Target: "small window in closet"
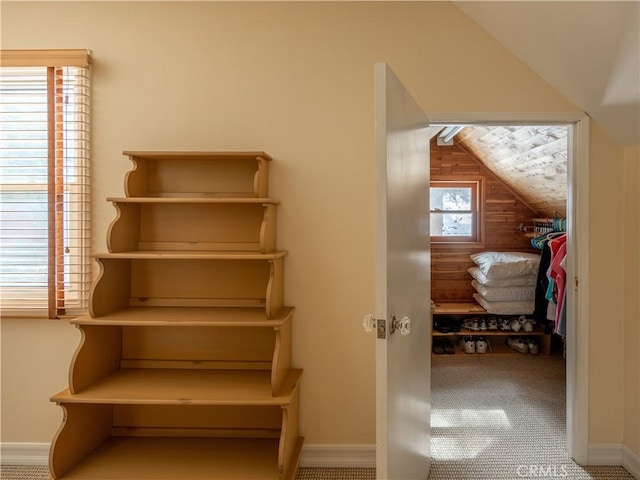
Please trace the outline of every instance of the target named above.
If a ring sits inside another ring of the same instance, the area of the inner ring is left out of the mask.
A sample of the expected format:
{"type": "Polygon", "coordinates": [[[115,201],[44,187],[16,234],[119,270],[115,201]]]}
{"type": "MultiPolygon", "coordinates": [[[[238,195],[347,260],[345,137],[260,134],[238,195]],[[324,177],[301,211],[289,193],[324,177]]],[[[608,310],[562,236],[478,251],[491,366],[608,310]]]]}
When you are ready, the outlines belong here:
{"type": "Polygon", "coordinates": [[[476,243],[481,242],[482,234],[482,210],[481,206],[482,184],[482,179],[468,180],[454,180],[438,179],[430,182],[430,217],[431,239],[432,243],[476,243]]]}

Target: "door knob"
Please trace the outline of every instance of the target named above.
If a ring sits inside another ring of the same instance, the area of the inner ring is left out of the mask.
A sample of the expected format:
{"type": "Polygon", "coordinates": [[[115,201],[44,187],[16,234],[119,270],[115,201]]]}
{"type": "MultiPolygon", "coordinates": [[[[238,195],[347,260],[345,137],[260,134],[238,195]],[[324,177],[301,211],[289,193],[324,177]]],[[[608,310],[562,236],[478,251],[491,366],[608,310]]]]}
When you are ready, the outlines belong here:
{"type": "Polygon", "coordinates": [[[399,330],[400,334],[404,336],[409,335],[411,330],[411,319],[405,315],[400,321],[392,314],[391,323],[391,334],[392,334],[399,330]]]}
{"type": "Polygon", "coordinates": [[[362,325],[365,332],[372,332],[375,327],[376,323],[374,315],[370,314],[368,314],[363,317],[362,325]]]}

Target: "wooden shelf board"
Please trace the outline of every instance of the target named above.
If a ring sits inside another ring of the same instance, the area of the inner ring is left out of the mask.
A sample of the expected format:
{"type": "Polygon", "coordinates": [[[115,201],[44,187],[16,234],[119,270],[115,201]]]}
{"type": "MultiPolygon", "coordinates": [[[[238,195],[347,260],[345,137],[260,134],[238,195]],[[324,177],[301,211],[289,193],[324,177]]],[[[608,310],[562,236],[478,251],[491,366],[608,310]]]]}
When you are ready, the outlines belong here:
{"type": "Polygon", "coordinates": [[[265,152],[257,151],[220,152],[181,151],[123,151],[123,155],[154,160],[206,159],[213,160],[219,159],[226,160],[234,159],[241,160],[250,160],[260,158],[270,161],[273,158],[265,152]]]}
{"type": "Polygon", "coordinates": [[[160,204],[176,204],[180,203],[189,204],[205,203],[214,204],[270,204],[279,205],[280,201],[269,198],[247,197],[229,197],[207,196],[187,196],[183,197],[173,196],[149,196],[147,197],[108,197],[107,201],[115,203],[137,203],[160,204]]]}
{"type": "Polygon", "coordinates": [[[279,251],[268,253],[262,253],[235,251],[144,251],[135,251],[108,253],[102,253],[90,255],[94,258],[125,259],[158,260],[167,260],[176,259],[183,260],[187,259],[196,260],[271,260],[281,258],[287,255],[287,251],[279,251]]]}
{"type": "Polygon", "coordinates": [[[51,401],[58,403],[76,403],[166,405],[288,405],[298,385],[303,370],[291,369],[278,396],[272,396],[271,371],[247,370],[216,370],[158,369],[130,369],[118,370],[78,393],[73,394],[66,390],[52,397],[51,401]]]}
{"type": "MultiPolygon", "coordinates": [[[[105,480],[128,478],[140,480],[180,480],[184,479],[203,480],[276,480],[280,479],[277,461],[278,457],[278,439],[197,438],[137,437],[111,437],[73,469],[61,477],[61,480],[86,480],[99,478],[105,480]]],[[[296,452],[298,456],[291,460],[289,471],[292,479],[303,439],[298,436],[296,452]]]]}
{"type": "Polygon", "coordinates": [[[465,353],[458,345],[455,345],[455,355],[447,354],[434,354],[432,351],[432,357],[445,357],[468,356],[490,356],[513,355],[527,355],[536,356],[543,355],[542,352],[538,355],[528,354],[524,354],[512,349],[505,344],[494,345],[492,343],[490,351],[489,348],[486,353],[482,354],[477,353],[469,354],[465,353]]]}
{"type": "Polygon", "coordinates": [[[436,303],[434,314],[475,314],[473,313],[482,314],[487,314],[486,310],[478,304],[474,303],[436,303]]]}
{"type": "Polygon", "coordinates": [[[69,322],[78,325],[111,325],[134,326],[189,326],[236,327],[278,327],[284,324],[292,315],[295,309],[291,307],[285,307],[268,320],[264,308],[245,308],[239,307],[235,308],[215,307],[130,307],[99,317],[81,316],[69,322]]]}
{"type": "Polygon", "coordinates": [[[433,337],[446,336],[450,336],[454,335],[465,336],[484,336],[488,337],[493,336],[536,336],[545,335],[543,329],[536,329],[531,332],[517,331],[519,332],[509,331],[483,330],[479,331],[474,331],[462,329],[458,332],[452,332],[444,333],[434,330],[432,332],[433,337]]]}

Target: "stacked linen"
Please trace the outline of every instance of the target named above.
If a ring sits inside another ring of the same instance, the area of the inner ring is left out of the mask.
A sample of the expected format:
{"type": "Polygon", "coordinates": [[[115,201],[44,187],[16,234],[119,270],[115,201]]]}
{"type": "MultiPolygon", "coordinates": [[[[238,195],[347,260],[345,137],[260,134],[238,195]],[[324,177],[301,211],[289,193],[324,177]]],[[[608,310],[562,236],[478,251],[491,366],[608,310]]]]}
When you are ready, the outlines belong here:
{"type": "Polygon", "coordinates": [[[473,278],[472,285],[476,291],[473,295],[474,299],[489,313],[499,315],[527,315],[532,314],[535,308],[535,289],[540,260],[540,256],[536,254],[519,252],[482,252],[469,256],[476,266],[467,270],[473,278]]]}

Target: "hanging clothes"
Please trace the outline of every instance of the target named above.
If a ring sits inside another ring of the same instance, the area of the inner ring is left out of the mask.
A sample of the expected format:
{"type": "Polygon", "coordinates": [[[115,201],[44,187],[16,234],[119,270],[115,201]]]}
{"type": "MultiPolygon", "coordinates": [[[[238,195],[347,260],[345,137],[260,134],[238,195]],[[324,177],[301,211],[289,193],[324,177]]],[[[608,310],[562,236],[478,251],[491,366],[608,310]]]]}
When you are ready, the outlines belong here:
{"type": "MultiPolygon", "coordinates": [[[[547,293],[550,283],[548,272],[551,262],[552,254],[549,241],[555,238],[565,235],[563,232],[550,232],[541,235],[531,240],[532,246],[542,250],[540,263],[536,281],[534,318],[544,323],[549,319],[548,312],[550,302],[556,301],[551,295],[547,299],[547,293]]],[[[555,313],[550,320],[555,320],[555,313]]],[[[555,305],[554,303],[553,310],[555,312],[555,305]]]]}
{"type": "Polygon", "coordinates": [[[563,265],[566,257],[566,234],[548,241],[551,251],[551,262],[549,268],[549,278],[553,288],[553,295],[556,305],[555,324],[557,333],[561,333],[558,328],[565,303],[566,293],[566,271],[563,265]]]}

